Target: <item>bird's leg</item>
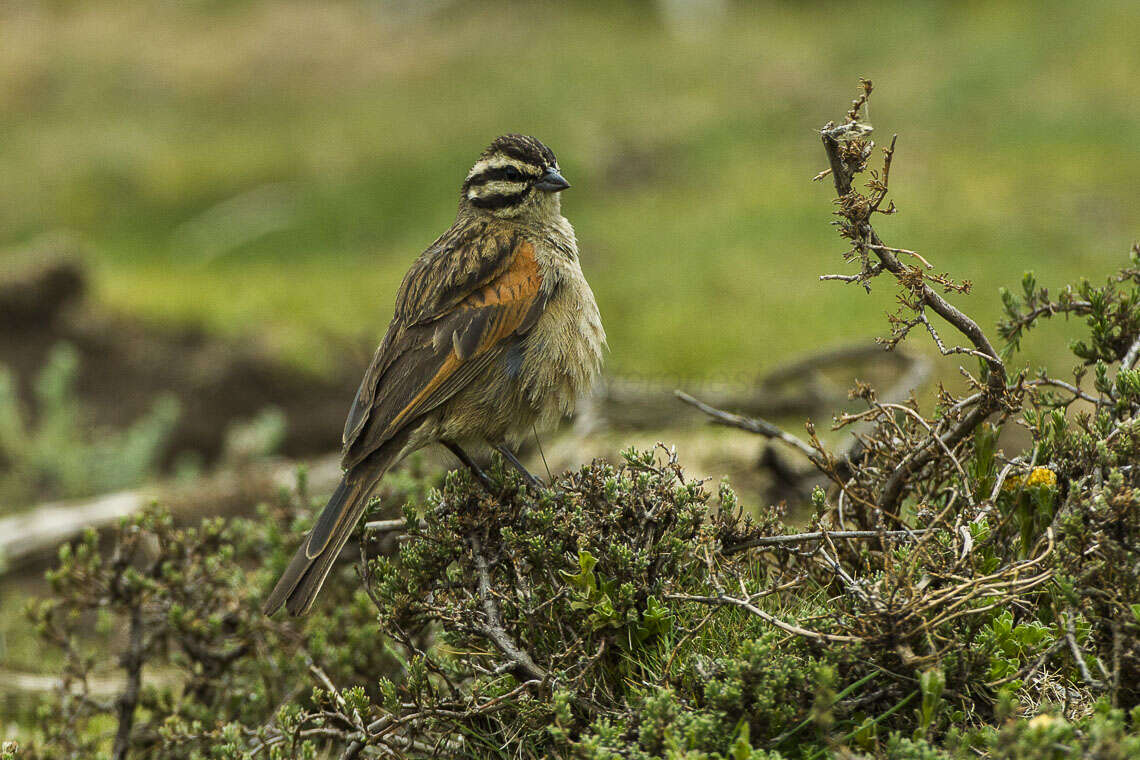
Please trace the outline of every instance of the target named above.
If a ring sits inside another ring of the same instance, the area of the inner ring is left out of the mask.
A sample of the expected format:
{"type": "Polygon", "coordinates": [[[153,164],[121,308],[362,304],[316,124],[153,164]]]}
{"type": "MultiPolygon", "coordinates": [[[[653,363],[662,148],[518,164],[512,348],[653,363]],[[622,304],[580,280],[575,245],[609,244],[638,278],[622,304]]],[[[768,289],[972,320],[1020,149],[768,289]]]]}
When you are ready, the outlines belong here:
{"type": "Polygon", "coordinates": [[[497,444],[493,446],[504,458],[509,463],[517,470],[528,483],[537,489],[541,489],[544,485],[536,476],[529,472],[510,449],[505,444],[497,444]]]}
{"type": "Polygon", "coordinates": [[[490,478],[458,444],[452,441],[444,440],[440,442],[459,459],[463,465],[467,467],[476,477],[487,492],[493,496],[497,495],[492,482],[490,478]]]}

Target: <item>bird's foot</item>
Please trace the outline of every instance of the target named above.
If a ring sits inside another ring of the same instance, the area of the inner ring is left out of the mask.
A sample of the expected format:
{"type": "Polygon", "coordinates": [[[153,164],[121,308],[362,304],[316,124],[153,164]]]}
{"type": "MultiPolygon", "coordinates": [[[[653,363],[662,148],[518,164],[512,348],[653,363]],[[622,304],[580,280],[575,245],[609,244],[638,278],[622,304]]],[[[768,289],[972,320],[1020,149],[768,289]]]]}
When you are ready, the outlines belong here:
{"type": "Polygon", "coordinates": [[[447,448],[460,460],[463,465],[469,469],[489,495],[496,497],[499,495],[491,479],[459,445],[451,441],[442,441],[443,445],[447,448]]]}
{"type": "Polygon", "coordinates": [[[505,445],[500,444],[494,447],[504,458],[523,478],[527,483],[538,491],[547,487],[538,477],[533,474],[522,464],[511,450],[505,445]]]}

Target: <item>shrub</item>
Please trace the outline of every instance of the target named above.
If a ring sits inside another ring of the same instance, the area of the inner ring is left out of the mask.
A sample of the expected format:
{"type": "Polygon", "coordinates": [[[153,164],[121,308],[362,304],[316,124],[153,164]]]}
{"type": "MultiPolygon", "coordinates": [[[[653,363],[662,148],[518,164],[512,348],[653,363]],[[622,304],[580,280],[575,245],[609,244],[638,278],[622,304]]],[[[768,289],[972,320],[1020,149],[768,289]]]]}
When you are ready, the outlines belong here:
{"type": "Polygon", "coordinates": [[[15,378],[6,368],[0,365],[0,504],[23,504],[101,493],[138,484],[155,473],[158,458],[179,416],[179,402],[172,396],[160,396],[149,413],[121,432],[97,431],[93,435],[87,423],[87,414],[77,399],[74,387],[79,367],[77,353],[69,344],[61,343],[54,347],[34,383],[36,407],[32,415],[25,414],[18,397],[15,378]]]}

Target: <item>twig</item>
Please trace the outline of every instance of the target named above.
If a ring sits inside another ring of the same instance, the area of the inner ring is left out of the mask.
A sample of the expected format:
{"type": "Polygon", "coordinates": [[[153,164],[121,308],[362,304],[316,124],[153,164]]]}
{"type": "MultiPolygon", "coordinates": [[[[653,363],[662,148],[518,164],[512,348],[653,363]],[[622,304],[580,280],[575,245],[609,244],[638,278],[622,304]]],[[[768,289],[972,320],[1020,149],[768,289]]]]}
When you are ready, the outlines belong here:
{"type": "Polygon", "coordinates": [[[912,409],[902,404],[888,403],[877,403],[880,407],[898,410],[910,416],[926,429],[932,438],[936,440],[953,463],[960,476],[971,507],[977,503],[969,484],[969,480],[961,463],[951,450],[935,433],[933,429],[922,416],[912,409]]]}
{"type": "Polygon", "coordinates": [[[682,401],[693,406],[713,418],[714,422],[732,427],[736,427],[772,439],[776,439],[797,450],[819,466],[826,466],[819,452],[806,443],[764,419],[745,417],[714,408],[680,390],[675,390],[675,396],[682,401]]]}
{"type": "MultiPolygon", "coordinates": [[[[878,367],[888,362],[904,374],[912,372],[917,363],[926,361],[924,356],[886,353],[876,345],[868,343],[824,350],[776,367],[758,382],[751,372],[741,372],[738,376],[717,380],[710,379],[684,389],[717,409],[730,409],[740,414],[771,419],[786,415],[814,415],[844,404],[847,400],[846,388],[832,390],[813,380],[826,370],[874,361],[878,367]]],[[[604,379],[582,407],[576,427],[587,430],[603,426],[618,429],[645,430],[676,426],[679,420],[673,392],[678,383],[667,379],[659,380],[633,376],[609,376],[604,379]]]]}
{"type": "Polygon", "coordinates": [[[981,391],[970,395],[959,400],[949,407],[948,412],[954,413],[959,411],[978,402],[982,399],[984,394],[981,391]]]}
{"type": "Polygon", "coordinates": [[[1023,330],[1027,331],[1035,323],[1038,318],[1044,316],[1050,319],[1054,314],[1061,313],[1067,314],[1073,313],[1079,316],[1087,314],[1092,310],[1092,302],[1065,298],[1063,294],[1061,301],[1049,301],[1040,306],[1034,308],[1009,323],[1007,330],[1011,337],[1017,335],[1023,330]]]}
{"type": "Polygon", "coordinates": [[[1093,677],[1084,660],[1083,655],[1076,640],[1075,627],[1073,621],[1073,611],[1070,609],[1065,615],[1065,636],[1076,666],[1086,684],[1092,688],[1102,688],[1103,684],[1098,680],[1093,677]]]}
{"type": "Polygon", "coordinates": [[[1095,404],[1099,401],[1076,386],[1066,382],[1047,377],[1040,377],[1025,382],[1026,387],[1050,386],[1062,389],[1070,393],[1076,398],[1095,404]]]}
{"type": "MultiPolygon", "coordinates": [[[[343,740],[346,736],[346,732],[339,729],[324,727],[315,727],[301,730],[296,733],[297,738],[303,739],[320,737],[338,739],[343,740]]],[[[289,740],[290,736],[283,734],[277,734],[255,744],[249,749],[249,756],[253,757],[274,746],[289,740]]]]}
{"type": "MultiPolygon", "coordinates": [[[[864,449],[857,429],[853,431],[849,439],[838,452],[832,454],[818,449],[760,417],[751,417],[730,413],[681,391],[674,391],[674,396],[712,417],[714,422],[738,428],[770,438],[775,438],[805,455],[825,478],[841,482],[829,473],[829,467],[834,465],[837,478],[847,477],[853,463],[864,449]]],[[[782,366],[767,376],[760,389],[797,379],[801,382],[804,375],[817,370],[822,362],[844,361],[879,355],[885,360],[902,364],[906,369],[885,394],[884,398],[903,399],[915,388],[925,383],[931,372],[931,363],[926,357],[904,353],[888,353],[874,346],[856,346],[822,353],[782,366]]],[[[788,476],[798,481],[805,477],[804,473],[788,472],[788,476]]]]}
{"type": "Polygon", "coordinates": [[[343,714],[342,718],[348,721],[358,731],[364,734],[366,730],[359,712],[353,709],[352,714],[348,715],[348,704],[323,669],[314,663],[309,663],[310,671],[320,682],[343,714]]]}
{"type": "Polygon", "coordinates": [[[924,324],[935,343],[940,353],[944,356],[959,354],[965,354],[974,356],[987,361],[990,357],[980,351],[959,346],[947,347],[944,343],[936,330],[924,312],[919,312],[918,316],[918,320],[924,324]]]}
{"type": "Polygon", "coordinates": [[[546,672],[535,663],[528,653],[518,647],[503,628],[497,605],[491,595],[491,584],[487,561],[482,554],[480,541],[477,536],[471,536],[471,542],[473,559],[479,574],[479,590],[486,622],[479,631],[492,641],[500,651],[514,662],[519,675],[526,676],[521,681],[545,680],[546,672]]]}
{"type": "MultiPolygon", "coordinates": [[[[1027,464],[1023,457],[1017,457],[1007,462],[999,473],[989,496],[989,502],[996,503],[997,500],[1010,473],[1016,468],[1025,467],[1032,468],[1033,464],[1036,460],[1036,451],[1035,449],[1032,461],[1027,464]]],[[[986,510],[973,519],[976,522],[985,516],[986,510]]]]}
{"type": "Polygon", "coordinates": [[[145,637],[142,599],[136,599],[131,612],[128,646],[120,661],[127,675],[126,687],[116,701],[118,725],[112,752],[112,760],[126,760],[130,745],[130,741],[141,684],[145,637]]]}
{"type": "Polygon", "coordinates": [[[676,601],[688,601],[725,606],[734,606],[744,609],[771,624],[789,633],[818,641],[841,642],[860,642],[864,640],[858,637],[834,634],[830,634],[807,630],[801,627],[781,620],[751,604],[748,600],[735,598],[722,594],[716,597],[684,594],[667,594],[665,598],[676,601]]]}
{"type": "Polygon", "coordinates": [[[879,275],[882,270],[882,265],[877,263],[869,266],[858,274],[852,275],[831,274],[818,276],[820,281],[838,280],[850,283],[857,282],[862,283],[869,294],[870,290],[869,280],[879,275]]]}
{"type": "MultiPolygon", "coordinates": [[[[848,591],[863,602],[868,604],[872,603],[868,595],[842,567],[838,560],[830,555],[820,546],[820,552],[826,565],[842,580],[848,591]]],[[[833,543],[828,540],[829,546],[838,554],[833,543]]]]}
{"type": "MultiPolygon", "coordinates": [[[[875,183],[873,188],[877,193],[871,204],[870,213],[880,212],[885,214],[889,214],[894,212],[893,200],[886,211],[879,212],[881,204],[889,192],[889,176],[895,152],[898,134],[894,134],[889,147],[884,150],[883,171],[881,182],[875,183]]],[[[923,259],[915,254],[914,255],[927,264],[928,269],[932,267],[923,259]]]]}
{"type": "Polygon", "coordinates": [[[925,258],[915,251],[901,248],[893,248],[879,244],[869,243],[864,246],[874,251],[883,251],[898,255],[908,255],[918,260],[928,269],[934,269],[933,265],[928,262],[925,258]]]}
{"type": "Polygon", "coordinates": [[[886,530],[880,531],[872,530],[828,531],[770,536],[755,537],[744,542],[724,547],[722,551],[726,554],[732,554],[750,548],[765,546],[775,546],[801,543],[823,539],[825,536],[838,539],[866,539],[884,537],[914,536],[928,532],[934,529],[919,529],[915,530],[886,530]]]}
{"type": "MultiPolygon", "coordinates": [[[[406,519],[398,518],[399,519],[382,520],[378,520],[366,522],[364,527],[366,531],[379,533],[392,532],[399,532],[407,530],[408,524],[406,519]]],[[[426,527],[426,521],[420,520],[416,525],[421,529],[426,527]]]]}
{"type": "Polygon", "coordinates": [[[861,282],[867,278],[863,274],[854,275],[828,274],[819,276],[819,281],[829,281],[836,280],[850,283],[855,282],[861,282]]]}
{"type": "Polygon", "coordinates": [[[1140,355],[1140,336],[1137,336],[1125,355],[1122,359],[1120,365],[1120,369],[1125,370],[1131,369],[1140,355]]]}

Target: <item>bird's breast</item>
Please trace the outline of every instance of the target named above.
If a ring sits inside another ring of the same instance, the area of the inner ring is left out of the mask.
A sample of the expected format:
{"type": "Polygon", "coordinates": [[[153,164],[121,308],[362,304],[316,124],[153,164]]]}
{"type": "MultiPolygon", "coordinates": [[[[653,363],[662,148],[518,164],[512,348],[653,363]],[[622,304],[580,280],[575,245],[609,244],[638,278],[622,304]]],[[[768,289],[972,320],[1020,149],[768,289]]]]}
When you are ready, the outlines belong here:
{"type": "Polygon", "coordinates": [[[517,357],[518,379],[526,396],[534,407],[541,422],[550,423],[572,412],[577,399],[590,390],[600,370],[605,338],[600,316],[592,291],[582,273],[576,257],[563,257],[552,251],[555,255],[538,257],[543,269],[544,286],[549,281],[551,290],[546,307],[522,343],[521,357],[517,357]]]}

